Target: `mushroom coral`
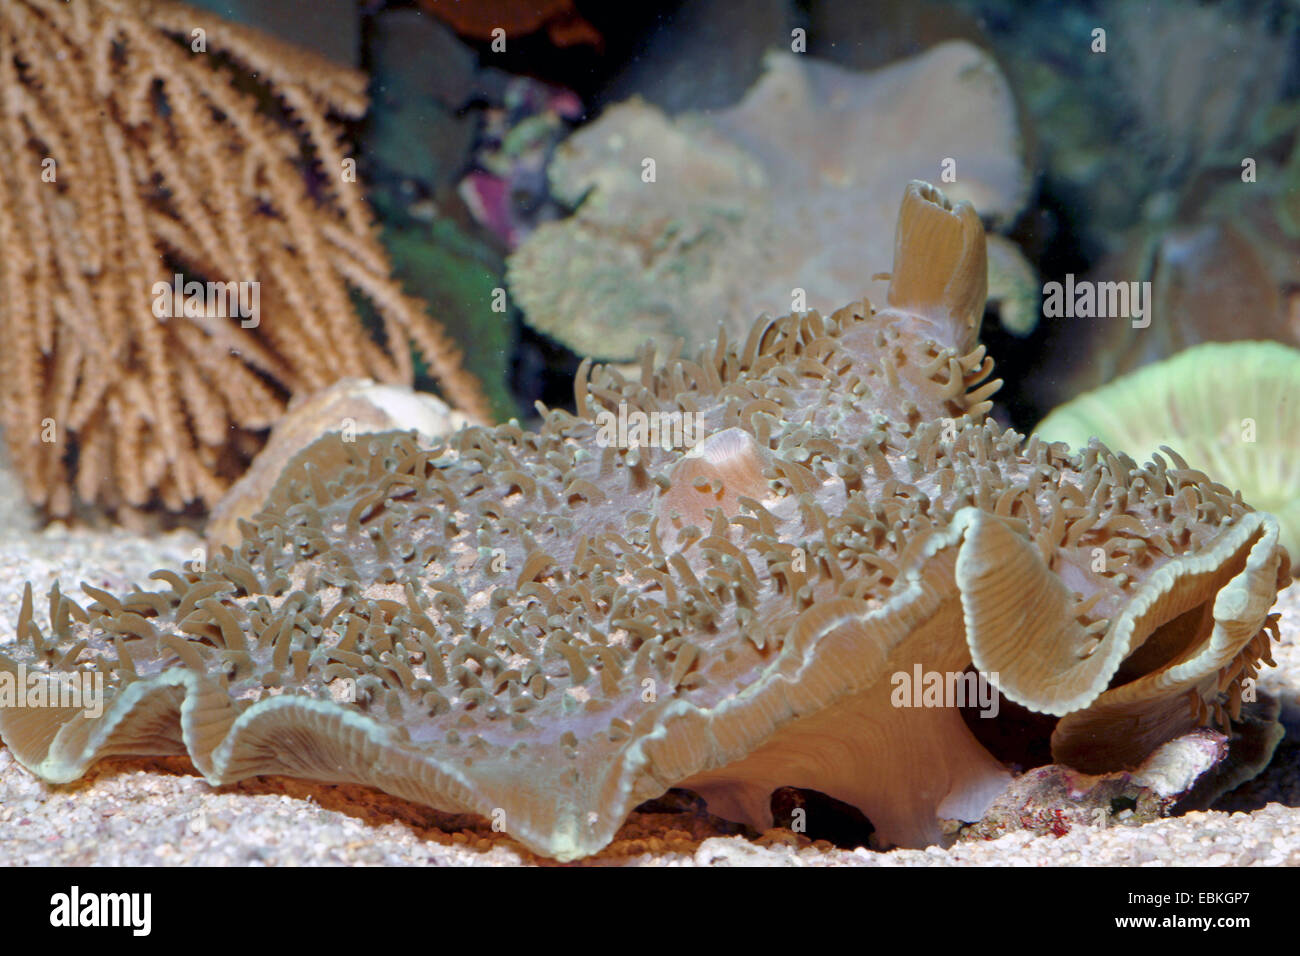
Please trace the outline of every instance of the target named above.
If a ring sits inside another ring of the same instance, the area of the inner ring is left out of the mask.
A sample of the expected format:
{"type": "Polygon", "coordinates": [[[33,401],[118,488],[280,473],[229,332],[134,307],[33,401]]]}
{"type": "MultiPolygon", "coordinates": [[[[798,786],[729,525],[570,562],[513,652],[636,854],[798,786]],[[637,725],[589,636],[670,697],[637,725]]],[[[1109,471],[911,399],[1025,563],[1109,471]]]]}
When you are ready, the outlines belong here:
{"type": "Polygon", "coordinates": [[[22,764],[49,781],[70,781],[107,753],[186,754],[212,784],[272,773],[363,783],[443,809],[489,815],[531,850],[566,861],[600,851],[636,805],[677,785],[698,791],[716,814],[768,827],[771,791],[782,784],[816,790],[863,810],[883,845],[939,841],[942,819],[977,819],[1011,775],[976,739],[956,706],[893,707],[894,675],[979,669],[1013,702],[1060,719],[1051,739],[1055,757],[1085,771],[1136,765],[1165,739],[1238,714],[1242,684],[1268,655],[1275,592],[1290,565],[1273,521],[1201,473],[1157,459],[1142,467],[1096,443],[1079,453],[1002,429],[985,416],[998,383],[977,337],[986,280],[984,231],[972,207],[913,182],[903,197],[887,304],[758,320],[739,348],[720,340],[691,359],[644,357],[639,381],[585,362],[576,379],[577,415],[550,409],[540,429],[465,427],[428,449],[402,433],[322,438],[292,460],[237,550],[226,549],[202,571],[157,571],[166,590],[116,596],[82,585],[94,602],[84,609],[56,590],[50,595],[50,635],[39,629],[28,593],[0,672],[46,683],[68,669],[105,673],[109,700],[98,719],[71,708],[0,707],[0,735],[22,764]],[[650,416],[701,424],[703,439],[687,449],[641,429],[650,416]],[[613,418],[629,422],[628,442],[609,442],[613,418]]]}
{"type": "Polygon", "coordinates": [[[1275,342],[1246,341],[1201,344],[1131,373],[1054,409],[1035,429],[1042,438],[1081,447],[1094,437],[1143,459],[1165,445],[1177,450],[1178,467],[1186,467],[1182,459],[1236,487],[1250,504],[1273,514],[1278,520],[1282,542],[1291,553],[1300,553],[1300,474],[1295,463],[1295,438],[1300,428],[1300,351],[1275,342]]]}
{"type": "Polygon", "coordinates": [[[685,113],[672,118],[636,99],[611,108],[560,145],[548,171],[555,197],[577,207],[573,217],[540,226],[509,258],[507,280],[529,323],[581,354],[612,361],[631,360],[648,337],[665,349],[682,336],[690,353],[713,338],[719,320],[733,337],[743,339],[754,316],[806,307],[828,311],[865,293],[871,274],[887,262],[892,236],[880,226],[892,219],[898,182],[935,175],[951,160],[953,197],[970,201],[988,218],[1005,221],[1018,212],[1027,191],[1013,96],[994,59],[965,41],[954,41],[867,75],[792,53],[768,53],[763,77],[734,108],[708,113],[685,113]]]}

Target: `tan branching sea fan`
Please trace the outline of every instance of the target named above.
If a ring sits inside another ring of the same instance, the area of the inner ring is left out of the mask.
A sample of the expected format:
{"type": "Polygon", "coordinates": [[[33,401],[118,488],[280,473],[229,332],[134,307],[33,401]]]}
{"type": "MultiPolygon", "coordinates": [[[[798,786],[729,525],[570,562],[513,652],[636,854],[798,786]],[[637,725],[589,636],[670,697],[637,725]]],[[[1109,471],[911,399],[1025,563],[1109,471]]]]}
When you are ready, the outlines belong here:
{"type": "Polygon", "coordinates": [[[32,501],[54,515],[70,512],[76,499],[120,510],[159,504],[171,510],[215,502],[260,444],[260,433],[280,417],[289,394],[352,376],[408,382],[414,377],[409,343],[419,347],[449,399],[471,415],[486,417],[486,402],[446,334],[392,278],[344,144],[328,116],[354,117],[365,111],[364,75],[178,3],[131,0],[9,0],[0,7],[0,381],[5,438],[32,501]],[[175,274],[210,287],[257,289],[259,308],[253,317],[155,315],[155,283],[173,283],[175,274]],[[372,304],[384,331],[382,345],[370,337],[352,301],[357,293],[372,304]]]}

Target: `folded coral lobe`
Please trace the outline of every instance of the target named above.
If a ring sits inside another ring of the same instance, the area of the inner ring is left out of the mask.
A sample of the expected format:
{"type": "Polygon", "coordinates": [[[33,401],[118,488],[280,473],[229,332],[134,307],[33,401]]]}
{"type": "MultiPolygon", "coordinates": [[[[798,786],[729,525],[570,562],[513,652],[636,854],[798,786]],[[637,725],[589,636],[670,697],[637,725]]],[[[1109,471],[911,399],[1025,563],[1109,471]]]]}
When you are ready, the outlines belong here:
{"type": "Polygon", "coordinates": [[[953,205],[934,186],[915,180],[906,189],[897,225],[894,258],[895,268],[886,298],[890,308],[915,315],[933,328],[933,338],[967,350],[975,346],[987,294],[987,253],[983,227],[972,205],[964,202],[953,205]]]}
{"type": "Polygon", "coordinates": [[[600,851],[637,804],[674,786],[696,787],[719,815],[768,826],[772,788],[794,785],[817,790],[862,809],[883,845],[935,842],[946,819],[976,820],[1010,775],[967,726],[997,709],[900,689],[900,676],[938,674],[947,683],[982,668],[1010,700],[1061,718],[1053,745],[1064,759],[1118,767],[1185,725],[1232,719],[1241,684],[1267,656],[1270,608],[1285,561],[1273,522],[1200,473],[1159,460],[1140,467],[1096,444],[1076,454],[986,421],[991,363],[976,345],[983,257],[970,209],[919,183],[906,190],[890,303],[760,321],[743,344],[644,366],[637,381],[610,367],[580,370],[575,415],[552,409],[539,429],[468,427],[427,448],[403,433],[323,438],[293,458],[237,550],[227,550],[202,571],[158,572],[166,590],[115,596],[96,591],[87,609],[53,598],[48,637],[25,611],[9,660],[45,673],[76,667],[105,675],[108,700],[102,716],[30,720],[13,708],[0,708],[0,734],[23,764],[49,779],[71,779],[104,754],[185,750],[213,784],[269,773],[367,783],[440,808],[489,815],[532,850],[566,861],[600,851]],[[610,439],[609,420],[679,422],[689,414],[698,444],[610,439]]]}

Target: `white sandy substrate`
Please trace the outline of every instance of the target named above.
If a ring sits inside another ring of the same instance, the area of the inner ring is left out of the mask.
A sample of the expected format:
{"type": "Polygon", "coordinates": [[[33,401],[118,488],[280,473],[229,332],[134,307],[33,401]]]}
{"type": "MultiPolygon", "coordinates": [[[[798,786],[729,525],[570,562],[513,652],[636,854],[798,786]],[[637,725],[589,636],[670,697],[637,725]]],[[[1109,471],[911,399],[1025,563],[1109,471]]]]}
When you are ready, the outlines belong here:
{"type": "MultiPolygon", "coordinates": [[[[365,787],[320,785],[283,778],[265,778],[217,789],[206,784],[182,758],[139,760],[117,758],[101,762],[82,780],[67,786],[46,786],[20,767],[7,749],[0,746],[0,865],[210,865],[383,864],[495,866],[548,864],[478,818],[448,816],[365,787]]],[[[1087,865],[1300,865],[1300,719],[1300,584],[1283,595],[1283,644],[1274,651],[1279,668],[1267,671],[1261,687],[1281,696],[1290,731],[1266,775],[1216,803],[1226,812],[1195,813],[1142,826],[1076,827],[1061,837],[1015,833],[994,841],[879,853],[863,849],[843,850],[777,829],[755,840],[721,834],[736,830],[699,812],[634,813],[611,846],[585,865],[688,866],[709,865],[832,866],[1087,865]]],[[[81,600],[80,581],[118,593],[159,567],[179,567],[200,543],[191,532],[142,537],[118,529],[108,533],[54,526],[39,530],[10,473],[0,460],[0,645],[12,642],[24,581],[32,581],[39,613],[47,588],[58,578],[64,591],[81,600]]]]}

